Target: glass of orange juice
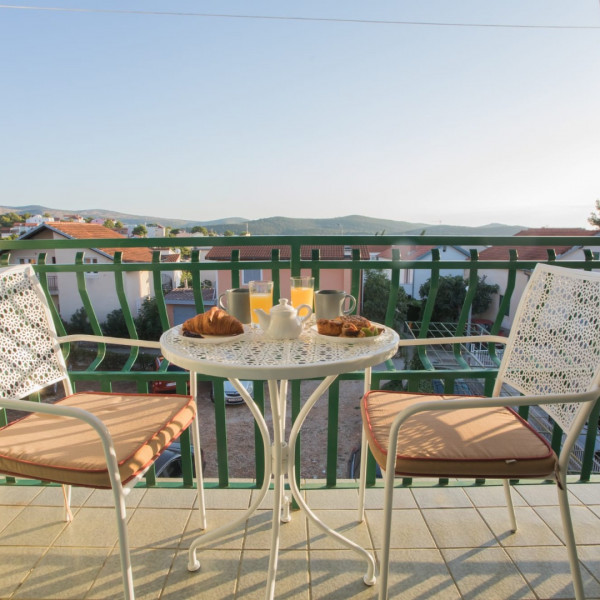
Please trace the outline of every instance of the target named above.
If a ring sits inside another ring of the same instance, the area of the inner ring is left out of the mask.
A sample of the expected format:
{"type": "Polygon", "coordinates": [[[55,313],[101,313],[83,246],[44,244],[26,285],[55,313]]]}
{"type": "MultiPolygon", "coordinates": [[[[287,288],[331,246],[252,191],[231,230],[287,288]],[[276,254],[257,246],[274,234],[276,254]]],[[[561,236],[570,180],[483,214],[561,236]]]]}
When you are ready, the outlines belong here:
{"type": "Polygon", "coordinates": [[[258,318],[255,313],[255,309],[261,309],[268,313],[273,305],[273,281],[250,281],[249,284],[250,308],[251,314],[251,322],[253,326],[258,326],[258,318]]]}
{"type": "Polygon", "coordinates": [[[314,278],[309,276],[296,276],[291,278],[291,305],[297,308],[304,303],[313,309],[314,290],[314,278]]]}

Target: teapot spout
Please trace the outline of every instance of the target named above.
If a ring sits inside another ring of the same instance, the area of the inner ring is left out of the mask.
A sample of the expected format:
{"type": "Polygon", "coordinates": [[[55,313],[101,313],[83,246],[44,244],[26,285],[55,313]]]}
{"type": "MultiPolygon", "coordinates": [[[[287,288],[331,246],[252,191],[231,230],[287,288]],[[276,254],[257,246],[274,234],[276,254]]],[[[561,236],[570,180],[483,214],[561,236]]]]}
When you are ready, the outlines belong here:
{"type": "Polygon", "coordinates": [[[262,309],[258,308],[253,310],[258,318],[259,325],[265,332],[268,328],[270,323],[271,318],[269,314],[262,309]]]}

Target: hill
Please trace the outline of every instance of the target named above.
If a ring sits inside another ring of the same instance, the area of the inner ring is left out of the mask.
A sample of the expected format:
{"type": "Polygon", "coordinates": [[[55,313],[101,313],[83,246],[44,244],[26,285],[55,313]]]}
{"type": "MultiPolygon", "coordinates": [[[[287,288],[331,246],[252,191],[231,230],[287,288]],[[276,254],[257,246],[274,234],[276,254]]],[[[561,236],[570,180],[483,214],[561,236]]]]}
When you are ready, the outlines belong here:
{"type": "Polygon", "coordinates": [[[478,227],[456,226],[440,224],[415,223],[375,218],[359,215],[352,215],[326,219],[304,219],[283,217],[279,216],[255,220],[233,217],[210,221],[196,221],[135,215],[101,209],[85,209],[77,211],[51,208],[39,205],[18,206],[0,206],[0,214],[9,212],[39,214],[47,213],[56,218],[62,218],[67,215],[77,214],[85,218],[119,220],[127,225],[155,223],[174,228],[189,228],[199,225],[204,226],[221,234],[228,230],[238,234],[247,231],[253,235],[336,235],[340,234],[361,235],[387,234],[392,235],[418,235],[424,233],[432,235],[512,235],[526,227],[495,223],[478,227]]]}

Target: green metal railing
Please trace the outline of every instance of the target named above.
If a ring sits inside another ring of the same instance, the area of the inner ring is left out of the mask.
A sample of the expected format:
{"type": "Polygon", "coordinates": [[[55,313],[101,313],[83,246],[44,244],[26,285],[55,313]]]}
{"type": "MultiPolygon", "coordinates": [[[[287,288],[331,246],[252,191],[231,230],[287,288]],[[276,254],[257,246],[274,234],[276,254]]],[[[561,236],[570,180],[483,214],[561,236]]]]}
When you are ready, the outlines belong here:
{"type": "MultiPolygon", "coordinates": [[[[126,297],[125,273],[148,272],[152,283],[152,291],[157,300],[158,316],[162,330],[170,328],[161,277],[164,272],[180,270],[191,273],[195,311],[204,312],[200,274],[212,271],[229,271],[233,287],[239,287],[241,270],[268,269],[272,274],[275,298],[279,296],[281,278],[284,272],[294,275],[309,269],[318,288],[322,270],[343,269],[350,273],[351,293],[360,299],[364,272],[370,270],[388,272],[392,284],[384,324],[392,326],[402,270],[427,270],[431,281],[430,292],[421,320],[420,337],[427,337],[427,326],[431,323],[441,270],[463,270],[469,286],[456,327],[458,336],[465,331],[475,294],[478,275],[487,270],[504,270],[507,274],[504,294],[489,333],[498,334],[514,293],[517,273],[535,268],[536,261],[519,259],[519,248],[529,246],[548,247],[546,263],[558,260],[553,247],[586,247],[581,260],[560,260],[561,265],[585,270],[600,269],[600,237],[520,237],[442,236],[291,236],[101,239],[22,240],[0,241],[0,265],[13,264],[24,250],[33,261],[41,283],[49,300],[59,334],[66,334],[57,309],[52,300],[57,283],[56,274],[74,273],[79,296],[94,334],[103,335],[87,285],[86,273],[112,273],[119,305],[130,337],[138,338],[133,312],[126,297]],[[470,250],[470,261],[443,261],[437,248],[432,251],[430,260],[401,260],[400,247],[413,245],[428,246],[459,246],[470,250]],[[233,248],[229,260],[214,262],[201,261],[199,248],[215,246],[233,248]],[[481,261],[475,247],[506,246],[510,251],[508,260],[481,261]],[[176,263],[160,261],[160,248],[192,248],[190,261],[176,263]],[[239,247],[264,246],[272,248],[270,260],[241,261],[239,247]],[[109,264],[85,264],[85,253],[96,248],[119,249],[109,264]],[[122,248],[153,248],[152,261],[148,263],[124,262],[122,248]],[[371,261],[361,258],[360,246],[393,247],[391,259],[371,261]],[[324,246],[345,246],[349,251],[344,259],[321,259],[319,248],[324,246]],[[57,250],[74,252],[73,263],[60,264],[48,259],[57,250]],[[311,247],[310,258],[303,258],[302,247],[311,247]],[[281,247],[289,249],[289,256],[281,251],[281,247]]],[[[457,381],[476,381],[487,395],[491,394],[497,368],[475,369],[468,366],[457,345],[453,350],[457,369],[436,371],[424,347],[417,349],[423,370],[396,370],[391,361],[373,373],[372,385],[375,389],[393,380],[405,382],[409,390],[414,391],[434,381],[440,382],[446,392],[452,392],[457,381]]],[[[107,345],[98,344],[92,362],[83,370],[71,370],[70,375],[75,389],[92,381],[104,391],[111,391],[114,383],[134,381],[139,392],[148,392],[151,381],[166,380],[165,371],[137,371],[141,356],[132,348],[120,370],[107,369],[107,345]]],[[[230,486],[226,414],[222,379],[204,377],[214,385],[215,403],[216,451],[218,460],[218,486],[230,486]]],[[[337,449],[340,424],[340,386],[338,380],[328,392],[328,438],[325,461],[327,486],[333,487],[338,483],[337,470],[338,460],[337,449]]],[[[580,477],[583,481],[591,477],[597,427],[589,427],[580,477]]],[[[192,463],[188,434],[182,438],[183,486],[193,486],[192,463]]],[[[255,427],[256,484],[261,485],[264,473],[262,438],[255,427]]],[[[300,412],[302,381],[293,381],[291,385],[292,419],[300,412]]],[[[187,373],[169,372],[168,381],[175,381],[179,393],[186,393],[187,373]]],[[[255,382],[254,399],[264,412],[264,382],[255,382]]],[[[556,425],[552,438],[553,447],[559,452],[562,433],[556,425]]],[[[363,379],[362,373],[355,372],[340,376],[339,381],[363,379]]],[[[145,485],[158,485],[154,472],[150,470],[145,485]]],[[[370,483],[375,481],[374,460],[368,470],[370,483]]],[[[493,362],[499,364],[494,345],[488,347],[493,362]]],[[[600,404],[594,411],[591,422],[598,423],[600,404]]],[[[297,470],[301,474],[301,451],[298,447],[297,470]]],[[[63,351],[67,357],[72,350],[67,344],[63,351]]],[[[527,417],[527,407],[523,407],[522,416],[527,417]]],[[[6,415],[0,415],[0,420],[6,421],[6,415]]]]}

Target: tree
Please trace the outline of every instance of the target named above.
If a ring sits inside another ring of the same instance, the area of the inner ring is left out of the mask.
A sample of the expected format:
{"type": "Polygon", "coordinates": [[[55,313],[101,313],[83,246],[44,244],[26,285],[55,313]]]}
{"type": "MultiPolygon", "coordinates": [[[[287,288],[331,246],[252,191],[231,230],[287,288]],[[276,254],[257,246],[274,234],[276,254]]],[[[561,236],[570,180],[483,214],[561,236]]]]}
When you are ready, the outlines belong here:
{"type": "Polygon", "coordinates": [[[123,223],[119,220],[117,220],[116,222],[115,220],[114,226],[116,229],[120,229],[124,227],[123,223]]]}
{"type": "Polygon", "coordinates": [[[108,315],[105,322],[100,325],[105,335],[112,337],[129,338],[129,332],[121,309],[116,309],[107,314],[108,315]]]}
{"type": "MultiPolygon", "coordinates": [[[[468,281],[464,280],[461,275],[455,276],[440,276],[438,290],[431,319],[440,322],[457,322],[466,296],[468,281]]],[[[485,311],[490,305],[493,294],[498,293],[499,285],[485,284],[485,277],[478,279],[477,288],[472,307],[474,314],[479,314],[485,311]]],[[[419,292],[423,300],[423,308],[430,293],[431,280],[427,280],[420,288],[419,292]]]]}
{"type": "Polygon", "coordinates": [[[168,234],[170,238],[171,237],[176,237],[181,231],[181,229],[177,228],[172,228],[174,229],[170,229],[168,234]]]}
{"type": "Polygon", "coordinates": [[[148,232],[147,228],[143,225],[138,225],[132,230],[132,234],[136,236],[142,237],[146,237],[148,233],[148,232]]]}
{"type": "Polygon", "coordinates": [[[103,226],[108,228],[113,229],[115,228],[115,222],[111,219],[106,219],[103,224],[103,226]]]}
{"type": "Polygon", "coordinates": [[[202,226],[195,226],[191,228],[191,233],[200,233],[205,236],[209,235],[208,234],[208,231],[206,227],[202,226]]]}
{"type": "MultiPolygon", "coordinates": [[[[381,271],[369,270],[366,273],[364,282],[363,303],[361,314],[370,320],[384,324],[387,310],[388,300],[391,290],[391,282],[381,271]]],[[[400,331],[405,320],[408,307],[408,299],[403,288],[399,288],[397,302],[395,308],[392,326],[396,331],[400,331]]]]}
{"type": "Polygon", "coordinates": [[[155,298],[147,297],[144,300],[138,316],[134,319],[137,332],[140,339],[151,340],[159,340],[163,332],[162,329],[157,303],[155,298]]]}
{"type": "Polygon", "coordinates": [[[591,213],[589,219],[588,217],[588,222],[593,226],[599,228],[600,228],[600,199],[597,199],[595,205],[595,213],[593,212],[591,213]]]}
{"type": "Polygon", "coordinates": [[[230,237],[235,236],[235,234],[234,232],[230,230],[226,230],[223,235],[226,237],[230,237]]]}

